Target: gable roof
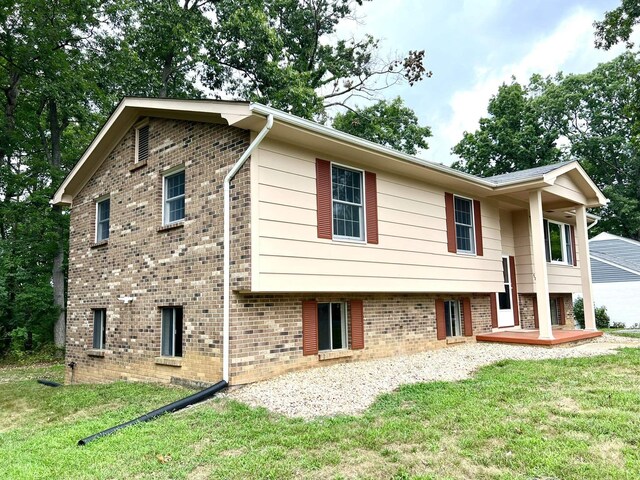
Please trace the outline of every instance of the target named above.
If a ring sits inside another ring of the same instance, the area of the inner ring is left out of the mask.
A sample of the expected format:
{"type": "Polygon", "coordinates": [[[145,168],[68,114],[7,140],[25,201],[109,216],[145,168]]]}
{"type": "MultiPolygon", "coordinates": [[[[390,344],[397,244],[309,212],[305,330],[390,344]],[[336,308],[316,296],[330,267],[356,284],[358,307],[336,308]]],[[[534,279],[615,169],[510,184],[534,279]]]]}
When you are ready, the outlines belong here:
{"type": "Polygon", "coordinates": [[[640,242],[607,233],[602,233],[589,241],[590,254],[592,258],[599,260],[608,264],[636,274],[640,276],[640,242]]]}
{"type": "Polygon", "coordinates": [[[546,174],[571,163],[572,162],[558,162],[558,163],[536,167],[528,169],[506,173],[489,177],[484,177],[486,180],[498,185],[509,183],[522,180],[529,180],[541,178],[546,174]]]}
{"type": "Polygon", "coordinates": [[[415,157],[369,141],[261,104],[233,101],[165,99],[126,97],[119,104],[56,192],[51,203],[62,205],[71,205],[73,199],[95,172],[106,157],[140,117],[150,116],[222,123],[253,131],[261,130],[268,115],[272,115],[275,122],[270,136],[290,141],[295,136],[304,139],[306,148],[327,148],[329,144],[339,148],[341,153],[347,155],[358,154],[379,165],[389,165],[388,160],[394,160],[398,168],[404,168],[405,174],[409,174],[409,166],[422,172],[435,182],[446,182],[460,189],[467,189],[480,195],[493,195],[553,185],[558,175],[577,170],[581,180],[581,185],[588,193],[590,207],[604,205],[608,201],[576,161],[568,162],[545,167],[544,171],[533,169],[487,178],[483,178],[460,171],[444,165],[415,157]]]}

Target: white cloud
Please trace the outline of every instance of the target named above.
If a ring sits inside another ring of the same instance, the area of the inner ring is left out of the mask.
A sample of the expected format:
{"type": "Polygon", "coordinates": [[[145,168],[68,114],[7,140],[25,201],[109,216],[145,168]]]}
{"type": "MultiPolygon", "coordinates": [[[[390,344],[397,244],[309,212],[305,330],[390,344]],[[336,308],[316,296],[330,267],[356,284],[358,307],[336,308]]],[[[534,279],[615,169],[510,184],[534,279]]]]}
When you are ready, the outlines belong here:
{"type": "Polygon", "coordinates": [[[445,122],[433,124],[434,136],[431,140],[432,148],[427,156],[439,162],[450,163],[455,159],[449,154],[450,150],[462,137],[464,131],[473,131],[477,129],[479,119],[487,114],[486,110],[490,97],[495,94],[502,83],[509,83],[512,76],[516,77],[519,82],[526,83],[532,74],[552,75],[561,70],[567,73],[578,73],[591,70],[599,63],[611,59],[620,52],[621,47],[608,52],[595,49],[593,45],[594,36],[593,19],[598,17],[598,13],[580,8],[563,20],[551,34],[536,41],[520,60],[504,65],[492,66],[487,63],[474,66],[475,83],[469,88],[456,91],[450,97],[451,116],[445,122]]]}

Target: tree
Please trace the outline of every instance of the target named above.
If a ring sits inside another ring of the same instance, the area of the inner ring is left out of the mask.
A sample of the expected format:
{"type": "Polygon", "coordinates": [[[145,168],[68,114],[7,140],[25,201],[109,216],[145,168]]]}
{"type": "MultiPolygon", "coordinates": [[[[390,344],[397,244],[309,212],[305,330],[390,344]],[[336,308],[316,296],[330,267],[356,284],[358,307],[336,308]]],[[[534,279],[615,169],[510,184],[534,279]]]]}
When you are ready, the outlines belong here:
{"type": "Polygon", "coordinates": [[[603,20],[594,22],[594,26],[596,29],[596,39],[595,43],[596,47],[608,50],[614,45],[620,42],[626,42],[627,48],[631,49],[634,46],[630,39],[634,26],[640,23],[640,3],[636,0],[622,0],[621,5],[613,10],[606,12],[603,20]]]}
{"type": "Polygon", "coordinates": [[[401,98],[397,97],[391,101],[382,100],[368,107],[351,109],[344,113],[340,113],[334,118],[333,127],[337,129],[388,147],[413,155],[417,153],[419,149],[428,149],[427,138],[432,135],[429,126],[420,126],[415,112],[409,108],[405,106],[401,98]]]}
{"type": "Polygon", "coordinates": [[[640,54],[628,52],[611,61],[600,65],[591,72],[579,75],[559,75],[545,78],[535,75],[526,89],[507,102],[509,115],[505,118],[493,109],[495,102],[506,91],[504,85],[490,104],[491,118],[481,120],[480,129],[472,134],[466,133],[462,141],[453,150],[464,158],[454,166],[479,175],[493,175],[561,160],[579,160],[587,172],[610,200],[609,204],[598,212],[602,219],[595,228],[595,232],[605,231],[640,240],[640,136],[637,104],[640,99],[640,86],[637,81],[640,70],[640,54]],[[561,139],[563,146],[558,148],[561,139]]]}
{"type": "Polygon", "coordinates": [[[513,80],[511,84],[504,84],[498,89],[498,93],[490,99],[488,109],[489,117],[480,119],[478,129],[475,133],[464,132],[463,138],[451,151],[462,159],[453,163],[453,167],[481,176],[491,176],[516,170],[525,169],[556,162],[561,158],[561,152],[557,145],[559,133],[550,123],[545,124],[541,115],[539,102],[535,92],[513,80]]]}

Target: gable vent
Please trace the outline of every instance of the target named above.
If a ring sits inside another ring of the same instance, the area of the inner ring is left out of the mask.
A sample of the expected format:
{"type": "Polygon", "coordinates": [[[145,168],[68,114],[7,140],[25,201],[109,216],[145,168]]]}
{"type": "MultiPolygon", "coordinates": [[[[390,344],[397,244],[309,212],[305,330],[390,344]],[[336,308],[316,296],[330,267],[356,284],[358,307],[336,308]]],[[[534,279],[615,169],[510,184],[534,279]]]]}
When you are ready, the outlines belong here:
{"type": "Polygon", "coordinates": [[[136,162],[146,162],[148,158],[149,154],[149,125],[144,125],[136,130],[137,136],[137,141],[136,162]]]}

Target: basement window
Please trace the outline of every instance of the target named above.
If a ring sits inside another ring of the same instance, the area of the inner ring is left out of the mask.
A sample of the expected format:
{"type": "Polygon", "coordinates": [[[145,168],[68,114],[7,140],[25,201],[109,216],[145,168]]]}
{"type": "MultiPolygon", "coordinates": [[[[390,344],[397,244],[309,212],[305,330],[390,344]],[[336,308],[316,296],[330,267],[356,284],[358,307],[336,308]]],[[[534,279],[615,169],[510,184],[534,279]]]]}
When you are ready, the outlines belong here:
{"type": "Polygon", "coordinates": [[[460,301],[454,300],[444,301],[445,311],[446,337],[457,337],[463,335],[462,329],[460,301]]]}
{"type": "Polygon", "coordinates": [[[318,351],[327,351],[343,349],[347,348],[346,303],[318,303],[318,351]]]}
{"type": "Polygon", "coordinates": [[[162,310],[162,326],[161,349],[161,355],[167,357],[182,357],[183,343],[183,307],[164,307],[162,310]]]}
{"type": "Polygon", "coordinates": [[[93,349],[100,350],[104,349],[106,344],[106,309],[93,309],[93,340],[92,345],[93,349]]]}

